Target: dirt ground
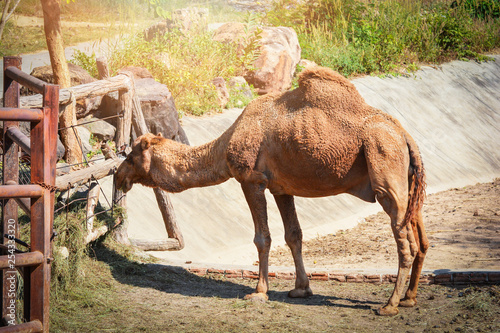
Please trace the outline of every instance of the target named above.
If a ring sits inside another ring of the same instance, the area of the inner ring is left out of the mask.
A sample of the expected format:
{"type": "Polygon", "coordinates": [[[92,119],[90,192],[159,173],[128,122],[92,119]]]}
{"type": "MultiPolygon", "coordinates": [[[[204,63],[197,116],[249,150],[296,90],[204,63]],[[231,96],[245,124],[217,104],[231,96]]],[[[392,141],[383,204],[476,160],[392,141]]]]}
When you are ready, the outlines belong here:
{"type": "MultiPolygon", "coordinates": [[[[227,279],[216,275],[200,276],[189,273],[182,268],[155,264],[141,265],[127,260],[108,249],[96,249],[96,264],[105,268],[108,275],[99,282],[106,285],[105,292],[90,299],[85,298],[85,305],[73,310],[64,305],[52,315],[52,332],[320,332],[500,332],[500,285],[420,285],[415,308],[401,308],[399,314],[393,317],[379,317],[374,310],[385,304],[393,289],[393,284],[343,283],[331,281],[310,281],[315,296],[304,299],[289,299],[286,291],[293,289],[294,281],[270,279],[269,302],[261,303],[243,300],[243,296],[253,291],[256,281],[249,279],[227,279]]],[[[426,269],[499,269],[500,179],[491,182],[430,195],[424,209],[427,228],[432,245],[426,265],[426,269]]],[[[351,230],[306,242],[305,249],[306,268],[310,271],[319,265],[336,267],[373,268],[378,264],[395,268],[394,245],[386,217],[382,214],[366,218],[365,222],[351,230]]],[[[281,265],[292,265],[286,249],[273,251],[272,262],[281,265]]]]}
{"type": "MultiPolygon", "coordinates": [[[[428,251],[424,264],[424,272],[444,269],[455,270],[500,270],[500,178],[490,183],[479,184],[428,195],[423,208],[424,221],[431,247],[428,251]]],[[[365,219],[353,229],[320,237],[303,243],[304,263],[307,268],[324,267],[335,269],[358,269],[366,271],[374,269],[395,269],[397,265],[397,255],[395,242],[391,232],[389,216],[382,212],[365,219]]],[[[293,262],[288,248],[281,247],[271,253],[270,265],[291,266],[293,262]]]]}

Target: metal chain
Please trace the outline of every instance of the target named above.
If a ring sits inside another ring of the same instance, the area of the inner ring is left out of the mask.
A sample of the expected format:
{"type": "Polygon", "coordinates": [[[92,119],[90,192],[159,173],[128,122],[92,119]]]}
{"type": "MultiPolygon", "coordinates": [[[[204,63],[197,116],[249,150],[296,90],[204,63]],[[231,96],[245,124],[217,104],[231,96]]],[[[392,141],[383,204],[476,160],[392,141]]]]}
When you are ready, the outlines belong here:
{"type": "Polygon", "coordinates": [[[58,188],[55,186],[51,185],[41,182],[35,182],[35,184],[40,186],[45,189],[49,190],[51,192],[55,192],[58,188]]]}

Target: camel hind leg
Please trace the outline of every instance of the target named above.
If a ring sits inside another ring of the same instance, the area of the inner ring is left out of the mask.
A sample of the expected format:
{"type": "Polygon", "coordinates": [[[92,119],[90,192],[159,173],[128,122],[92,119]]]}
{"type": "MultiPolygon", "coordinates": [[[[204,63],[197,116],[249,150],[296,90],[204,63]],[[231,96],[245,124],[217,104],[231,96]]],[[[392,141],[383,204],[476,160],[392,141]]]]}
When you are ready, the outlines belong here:
{"type": "Polygon", "coordinates": [[[404,299],[401,300],[399,305],[405,307],[411,307],[416,305],[417,303],[416,297],[419,280],[427,250],[429,246],[428,238],[427,238],[423,222],[422,211],[420,210],[413,219],[412,223],[412,227],[414,235],[418,248],[418,252],[415,258],[413,263],[409,287],[405,295],[404,299]]]}
{"type": "Polygon", "coordinates": [[[394,124],[379,123],[371,127],[364,145],[365,155],[372,189],[376,194],[376,198],[390,218],[392,231],[397,245],[398,259],[398,272],[394,290],[386,305],[378,310],[379,315],[394,315],[398,313],[398,306],[412,265],[418,251],[417,245],[410,221],[406,221],[406,213],[408,206],[408,196],[409,190],[408,173],[410,162],[409,152],[405,138],[394,124]]]}
{"type": "Polygon", "coordinates": [[[398,258],[398,274],[393,292],[386,305],[378,310],[378,314],[383,315],[395,315],[399,312],[397,307],[400,303],[400,299],[404,289],[406,282],[408,276],[417,252],[415,238],[410,223],[406,223],[404,219],[407,205],[406,201],[396,199],[395,195],[388,192],[378,192],[377,199],[391,219],[391,226],[397,246],[398,258]]]}
{"type": "Polygon", "coordinates": [[[291,290],[288,295],[293,298],[311,296],[313,293],[309,286],[309,280],[306,273],[302,257],[302,233],[296,213],[293,196],[289,195],[275,195],[275,200],[279,209],[284,224],[285,232],[285,240],[291,251],[294,260],[296,271],[296,276],[295,289],[291,290]]]}

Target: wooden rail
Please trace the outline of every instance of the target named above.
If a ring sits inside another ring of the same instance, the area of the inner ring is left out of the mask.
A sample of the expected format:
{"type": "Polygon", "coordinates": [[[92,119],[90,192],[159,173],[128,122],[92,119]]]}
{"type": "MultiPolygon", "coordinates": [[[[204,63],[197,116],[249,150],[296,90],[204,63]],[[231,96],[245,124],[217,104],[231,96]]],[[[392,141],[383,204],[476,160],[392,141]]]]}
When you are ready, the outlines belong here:
{"type": "MultiPolygon", "coordinates": [[[[108,94],[112,92],[118,91],[123,117],[118,118],[117,122],[116,147],[120,147],[130,142],[131,126],[138,136],[149,132],[145,121],[140,102],[135,93],[135,85],[132,73],[124,71],[113,77],[109,77],[109,71],[104,59],[97,59],[100,77],[99,81],[80,85],[65,89],[61,89],[59,101],[61,105],[73,103],[77,100],[91,98],[108,94]]],[[[183,237],[177,223],[173,207],[168,194],[160,189],[154,189],[155,196],[167,231],[168,238],[159,241],[146,239],[138,240],[131,240],[132,244],[144,250],[164,251],[169,250],[180,250],[185,247],[183,237]]],[[[103,163],[96,165],[61,176],[56,179],[56,186],[58,190],[62,191],[85,183],[92,179],[99,179],[113,173],[115,168],[119,166],[121,160],[114,158],[103,163]]],[[[42,107],[42,95],[34,95],[20,98],[21,104],[24,107],[38,108],[42,107]]],[[[117,240],[128,244],[128,236],[126,232],[126,221],[114,233],[123,233],[117,240]]],[[[114,189],[114,198],[122,198],[117,204],[125,208],[126,200],[120,190],[114,189]]]]}
{"type": "Polygon", "coordinates": [[[2,220],[0,224],[0,235],[7,235],[2,237],[0,250],[4,255],[0,256],[0,264],[2,284],[1,289],[0,308],[2,319],[10,326],[0,327],[0,332],[49,332],[49,308],[51,263],[51,239],[53,227],[53,218],[55,174],[59,101],[59,86],[51,85],[21,72],[21,57],[4,57],[4,92],[4,107],[0,109],[0,120],[4,120],[3,137],[3,179],[0,188],[0,199],[3,199],[2,220]],[[30,252],[24,253],[16,249],[16,238],[19,238],[18,213],[18,202],[26,204],[24,209],[31,213],[30,252]],[[37,92],[42,94],[42,102],[40,108],[31,110],[20,108],[20,83],[37,92]],[[19,147],[31,154],[31,185],[19,185],[19,147]],[[17,325],[18,315],[16,298],[18,282],[17,270],[21,270],[24,281],[24,318],[27,322],[17,325]],[[31,121],[30,140],[18,130],[19,121],[31,121]]]}

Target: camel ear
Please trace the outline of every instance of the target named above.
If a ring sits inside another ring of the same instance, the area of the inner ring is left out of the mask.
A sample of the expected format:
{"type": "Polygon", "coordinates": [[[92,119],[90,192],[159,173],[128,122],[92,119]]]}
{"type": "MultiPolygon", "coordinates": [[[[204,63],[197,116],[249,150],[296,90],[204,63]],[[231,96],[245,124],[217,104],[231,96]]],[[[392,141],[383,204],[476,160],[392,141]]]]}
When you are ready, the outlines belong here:
{"type": "Polygon", "coordinates": [[[148,150],[151,145],[151,139],[149,137],[145,137],[141,139],[141,149],[144,150],[148,150]]]}
{"type": "Polygon", "coordinates": [[[162,133],[160,132],[158,132],[157,136],[159,137],[163,137],[162,133]]]}

